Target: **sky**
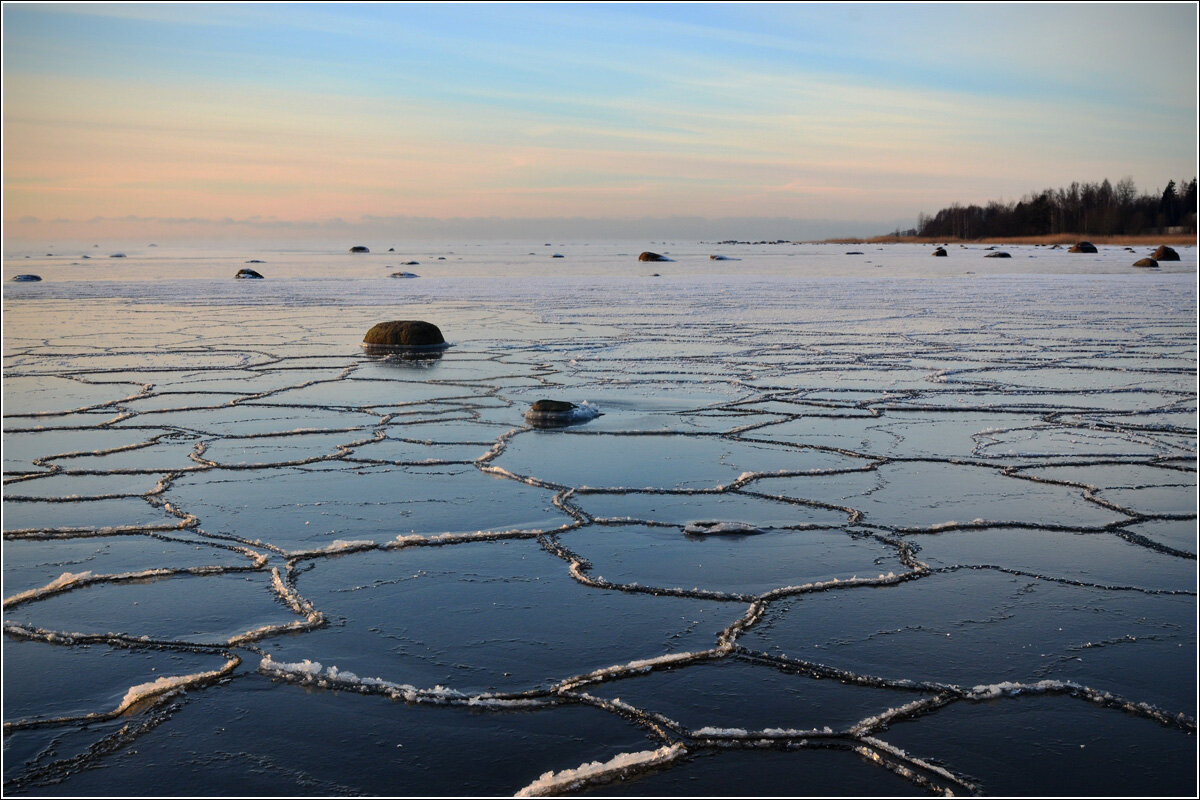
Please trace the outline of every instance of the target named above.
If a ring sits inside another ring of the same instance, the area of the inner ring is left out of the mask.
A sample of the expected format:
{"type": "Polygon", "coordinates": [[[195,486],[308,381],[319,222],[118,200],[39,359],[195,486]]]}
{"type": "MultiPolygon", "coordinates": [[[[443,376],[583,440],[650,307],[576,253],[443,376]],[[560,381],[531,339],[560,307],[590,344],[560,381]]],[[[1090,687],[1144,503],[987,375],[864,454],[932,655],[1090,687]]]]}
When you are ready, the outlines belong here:
{"type": "Polygon", "coordinates": [[[408,235],[550,236],[795,238],[886,233],[950,204],[1006,200],[1073,182],[1132,177],[1143,192],[1196,176],[1197,164],[1197,8],[1195,4],[51,4],[6,2],[3,7],[3,219],[5,240],[121,237],[248,238],[338,236],[389,230],[408,235]]]}

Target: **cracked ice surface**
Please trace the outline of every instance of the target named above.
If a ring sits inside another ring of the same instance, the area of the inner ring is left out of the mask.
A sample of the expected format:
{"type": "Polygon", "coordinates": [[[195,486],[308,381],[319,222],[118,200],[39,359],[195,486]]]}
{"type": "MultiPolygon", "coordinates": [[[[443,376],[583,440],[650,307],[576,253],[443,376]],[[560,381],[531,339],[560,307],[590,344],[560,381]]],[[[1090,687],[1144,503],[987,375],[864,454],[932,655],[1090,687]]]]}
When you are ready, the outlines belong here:
{"type": "Polygon", "coordinates": [[[734,277],[680,255],[654,279],[611,247],[579,245],[581,273],[546,279],[521,247],[464,246],[411,281],[389,281],[379,265],[316,254],[269,253],[273,274],[252,287],[205,270],[242,263],[245,253],[178,267],[167,249],[123,263],[129,278],[96,281],[80,268],[40,262],[44,283],[4,289],[5,793],[337,794],[695,793],[771,794],[1050,793],[1190,794],[1196,775],[1196,251],[1158,274],[1120,274],[1125,254],[1103,250],[1094,263],[1027,246],[1012,265],[930,263],[924,248],[889,247],[846,275],[829,247],[744,248],[734,277]],[[432,320],[454,345],[434,359],[370,358],[358,345],[367,327],[393,317],[432,320]],[[594,404],[604,415],[565,430],[530,429],[523,413],[541,396],[594,404]]]}

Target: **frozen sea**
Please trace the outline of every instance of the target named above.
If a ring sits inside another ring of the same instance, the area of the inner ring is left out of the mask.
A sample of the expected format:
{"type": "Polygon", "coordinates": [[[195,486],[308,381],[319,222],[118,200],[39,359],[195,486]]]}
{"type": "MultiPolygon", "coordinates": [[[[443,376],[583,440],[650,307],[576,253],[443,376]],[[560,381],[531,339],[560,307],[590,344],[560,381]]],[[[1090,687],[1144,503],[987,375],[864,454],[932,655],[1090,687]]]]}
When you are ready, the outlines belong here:
{"type": "Polygon", "coordinates": [[[1155,270],[1130,266],[1143,253],[1109,245],[1093,256],[1034,246],[950,249],[945,259],[923,245],[722,245],[698,242],[369,244],[371,254],[349,254],[350,241],[320,249],[209,249],[121,244],[5,252],[3,307],[3,781],[6,795],[962,795],[1195,795],[1197,774],[1197,258],[1194,246],[1155,270]],[[452,347],[424,358],[367,355],[359,343],[373,323],[417,318],[438,324],[452,347]],[[602,415],[562,429],[530,428],[523,414],[539,398],[591,404],[602,415]],[[638,262],[642,249],[668,254],[672,262],[638,262]],[[247,266],[264,280],[233,280],[247,266]]]}

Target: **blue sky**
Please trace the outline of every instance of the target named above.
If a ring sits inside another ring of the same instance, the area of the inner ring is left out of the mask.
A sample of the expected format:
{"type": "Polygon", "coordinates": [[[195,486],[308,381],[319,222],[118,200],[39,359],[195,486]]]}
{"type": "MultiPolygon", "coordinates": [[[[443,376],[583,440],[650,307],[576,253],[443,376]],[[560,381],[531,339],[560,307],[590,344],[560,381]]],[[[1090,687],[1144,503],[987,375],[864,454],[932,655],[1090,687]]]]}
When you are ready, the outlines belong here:
{"type": "Polygon", "coordinates": [[[870,234],[956,201],[980,202],[1080,180],[1132,177],[1144,191],[1196,174],[1196,7],[1192,4],[949,5],[623,4],[126,5],[4,4],[5,225],[8,236],[99,218],[273,219],[307,223],[364,217],[469,217],[629,219],[680,216],[841,220],[870,234]]]}

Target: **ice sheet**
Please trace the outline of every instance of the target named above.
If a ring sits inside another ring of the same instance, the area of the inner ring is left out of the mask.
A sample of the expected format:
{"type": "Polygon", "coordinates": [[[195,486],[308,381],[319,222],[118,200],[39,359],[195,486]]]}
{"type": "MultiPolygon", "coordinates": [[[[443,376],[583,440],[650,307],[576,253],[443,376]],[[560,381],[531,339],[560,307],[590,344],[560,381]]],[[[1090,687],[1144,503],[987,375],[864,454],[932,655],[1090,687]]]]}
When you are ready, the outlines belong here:
{"type": "Polygon", "coordinates": [[[557,245],[569,258],[549,277],[528,243],[412,247],[422,278],[389,280],[386,256],[320,252],[189,252],[166,245],[102,267],[11,254],[4,270],[39,271],[41,284],[4,284],[6,792],[167,794],[181,780],[199,794],[513,794],[523,789],[688,795],[699,785],[739,794],[1035,793],[1085,785],[1137,794],[1141,786],[1110,782],[1154,771],[1153,792],[1189,795],[1196,777],[1193,759],[1196,704],[1196,248],[1153,275],[1131,269],[1120,247],[1083,261],[1046,248],[1020,247],[1002,264],[969,247],[932,260],[924,247],[873,248],[868,259],[847,259],[839,245],[728,246],[736,262],[709,262],[710,243],[675,243],[655,279],[634,259],[645,243],[557,245]],[[362,333],[381,319],[431,319],[455,345],[431,360],[376,358],[361,350],[362,333]],[[530,430],[523,414],[541,396],[596,404],[604,415],[564,430],[530,430]],[[267,279],[249,286],[230,277],[249,256],[262,258],[267,279]],[[1061,736],[1095,729],[1085,748],[1058,749],[1061,736]],[[134,692],[118,723],[82,715],[113,712],[134,692]],[[1025,731],[1059,731],[1043,749],[1025,731]]]}

